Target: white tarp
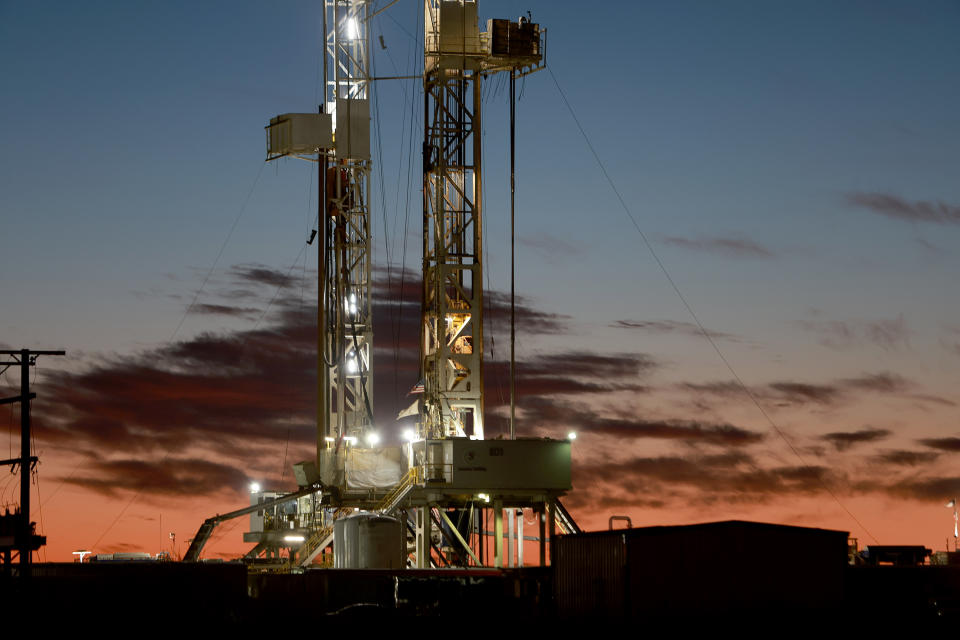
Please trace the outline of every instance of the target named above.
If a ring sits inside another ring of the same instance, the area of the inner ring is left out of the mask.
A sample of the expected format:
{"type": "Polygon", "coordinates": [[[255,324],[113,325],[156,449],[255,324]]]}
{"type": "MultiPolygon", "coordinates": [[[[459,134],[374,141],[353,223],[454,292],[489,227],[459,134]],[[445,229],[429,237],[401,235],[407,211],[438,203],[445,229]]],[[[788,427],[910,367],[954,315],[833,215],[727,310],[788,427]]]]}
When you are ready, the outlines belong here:
{"type": "Polygon", "coordinates": [[[345,473],[348,488],[357,489],[391,488],[401,481],[406,471],[406,460],[400,447],[388,447],[369,449],[352,447],[346,450],[345,465],[345,473]]]}
{"type": "Polygon", "coordinates": [[[405,417],[415,416],[420,413],[419,403],[420,405],[420,399],[418,399],[413,401],[407,408],[399,412],[397,416],[397,421],[405,417]]]}

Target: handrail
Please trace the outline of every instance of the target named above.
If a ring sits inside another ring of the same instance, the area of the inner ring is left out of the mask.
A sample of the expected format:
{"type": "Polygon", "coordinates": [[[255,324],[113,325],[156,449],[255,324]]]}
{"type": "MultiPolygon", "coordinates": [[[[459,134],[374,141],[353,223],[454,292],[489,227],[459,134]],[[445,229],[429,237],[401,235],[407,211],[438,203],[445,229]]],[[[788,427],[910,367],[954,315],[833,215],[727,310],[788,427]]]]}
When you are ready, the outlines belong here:
{"type": "Polygon", "coordinates": [[[420,477],[419,468],[415,466],[409,469],[407,473],[401,480],[384,498],[376,508],[377,512],[385,514],[392,510],[406,494],[418,481],[420,477]]]}
{"type": "Polygon", "coordinates": [[[554,503],[556,508],[555,511],[557,517],[556,520],[568,534],[578,534],[582,532],[582,530],[560,501],[558,498],[554,503]]]}
{"type": "MultiPolygon", "coordinates": [[[[326,546],[324,543],[329,539],[333,532],[334,528],[333,523],[315,530],[301,547],[297,557],[296,564],[299,566],[305,566],[310,563],[317,554],[316,552],[326,546]]],[[[337,509],[332,516],[333,520],[352,511],[349,509],[337,509]]]]}

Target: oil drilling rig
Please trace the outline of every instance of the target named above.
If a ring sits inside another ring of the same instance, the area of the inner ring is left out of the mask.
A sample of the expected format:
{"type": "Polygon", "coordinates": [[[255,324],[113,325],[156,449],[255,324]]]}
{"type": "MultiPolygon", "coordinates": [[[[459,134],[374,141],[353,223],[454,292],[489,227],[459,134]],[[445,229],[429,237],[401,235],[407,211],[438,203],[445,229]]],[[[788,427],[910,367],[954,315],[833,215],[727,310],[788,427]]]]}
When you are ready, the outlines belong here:
{"type": "Polygon", "coordinates": [[[570,441],[535,438],[485,439],[483,365],[482,82],[499,73],[509,73],[512,80],[544,68],[545,31],[530,20],[488,20],[480,31],[476,0],[424,0],[423,138],[423,232],[420,367],[423,390],[417,404],[417,427],[401,445],[380,444],[373,418],[372,349],[372,251],[370,209],[370,96],[377,79],[370,76],[370,21],[377,13],[363,0],[324,0],[325,100],[316,113],[290,113],[271,118],[267,131],[267,161],[293,156],[318,163],[319,203],[318,371],[317,458],[294,466],[300,490],[289,494],[252,490],[251,506],[206,520],[184,559],[196,560],[215,526],[224,520],[250,514],[251,529],[243,539],[256,545],[246,558],[263,564],[305,567],[315,563],[344,568],[522,567],[524,539],[538,541],[539,565],[547,564],[547,545],[557,528],[576,533],[576,525],[558,501],[570,488],[570,441]],[[537,516],[537,536],[524,536],[524,509],[537,516]]]}

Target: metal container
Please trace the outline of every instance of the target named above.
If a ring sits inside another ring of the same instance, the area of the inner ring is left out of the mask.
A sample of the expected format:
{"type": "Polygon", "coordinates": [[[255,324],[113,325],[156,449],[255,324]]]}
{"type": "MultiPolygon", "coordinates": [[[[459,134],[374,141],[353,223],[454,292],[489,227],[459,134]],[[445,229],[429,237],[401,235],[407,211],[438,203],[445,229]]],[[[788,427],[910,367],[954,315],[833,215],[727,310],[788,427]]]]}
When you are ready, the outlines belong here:
{"type": "Polygon", "coordinates": [[[726,619],[748,616],[782,617],[804,613],[830,615],[843,604],[848,532],[743,521],[726,521],[692,525],[649,527],[558,536],[552,547],[555,599],[559,616],[574,618],[703,619],[722,617],[726,619]]]}
{"type": "Polygon", "coordinates": [[[348,569],[398,569],[405,567],[405,543],[401,522],[394,518],[366,512],[360,512],[334,522],[334,567],[348,569]]]}

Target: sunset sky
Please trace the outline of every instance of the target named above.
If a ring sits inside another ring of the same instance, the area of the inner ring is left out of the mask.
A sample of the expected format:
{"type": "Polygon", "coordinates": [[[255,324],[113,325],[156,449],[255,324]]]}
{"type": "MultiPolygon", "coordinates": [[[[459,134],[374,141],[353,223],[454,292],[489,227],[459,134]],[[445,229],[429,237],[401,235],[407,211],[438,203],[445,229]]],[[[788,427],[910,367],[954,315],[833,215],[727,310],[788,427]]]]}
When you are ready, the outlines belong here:
{"type": "MultiPolygon", "coordinates": [[[[480,0],[480,18],[517,18],[522,10],[547,29],[548,67],[518,83],[518,434],[562,436],[574,428],[574,489],[564,502],[587,529],[605,528],[609,515],[630,515],[635,526],[743,519],[845,530],[865,544],[920,544],[942,550],[954,526],[946,501],[960,495],[960,115],[960,6],[955,2],[513,2],[480,0]],[[670,279],[711,337],[706,340],[670,279]]],[[[294,488],[290,464],[314,455],[316,247],[305,247],[316,212],[315,165],[293,159],[265,165],[264,125],[278,113],[315,111],[321,96],[321,2],[0,2],[0,260],[1,348],[64,348],[67,358],[41,358],[35,372],[36,450],[40,457],[33,513],[49,543],[40,558],[65,562],[79,548],[101,552],[170,550],[173,531],[181,554],[204,518],[247,505],[250,480],[278,489],[294,488]]],[[[374,405],[383,436],[396,442],[403,427],[393,419],[416,381],[421,212],[422,89],[417,81],[384,81],[375,87],[373,218],[376,269],[374,405]]],[[[488,435],[504,430],[508,356],[509,226],[506,80],[487,81],[484,102],[488,435]]],[[[421,72],[422,2],[401,0],[373,22],[375,76],[421,72]]],[[[205,555],[232,558],[245,551],[245,518],[221,528],[205,555]]],[[[0,459],[19,453],[19,410],[0,406],[0,459]]],[[[0,469],[0,508],[17,502],[19,477],[0,469]]],[[[0,396],[15,395],[20,375],[13,368],[0,376],[0,396]]]]}

